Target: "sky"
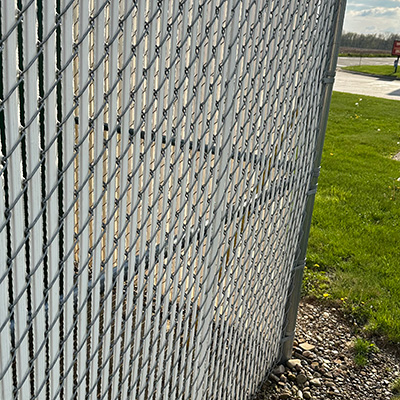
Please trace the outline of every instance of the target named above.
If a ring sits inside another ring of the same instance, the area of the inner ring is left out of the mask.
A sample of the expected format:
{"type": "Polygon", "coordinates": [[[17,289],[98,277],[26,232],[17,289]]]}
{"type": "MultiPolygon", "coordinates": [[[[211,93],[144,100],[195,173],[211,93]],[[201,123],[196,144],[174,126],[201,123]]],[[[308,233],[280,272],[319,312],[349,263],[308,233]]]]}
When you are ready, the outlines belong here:
{"type": "Polygon", "coordinates": [[[373,33],[399,33],[400,37],[400,0],[347,0],[347,5],[344,26],[344,32],[353,32],[366,34],[373,33]]]}

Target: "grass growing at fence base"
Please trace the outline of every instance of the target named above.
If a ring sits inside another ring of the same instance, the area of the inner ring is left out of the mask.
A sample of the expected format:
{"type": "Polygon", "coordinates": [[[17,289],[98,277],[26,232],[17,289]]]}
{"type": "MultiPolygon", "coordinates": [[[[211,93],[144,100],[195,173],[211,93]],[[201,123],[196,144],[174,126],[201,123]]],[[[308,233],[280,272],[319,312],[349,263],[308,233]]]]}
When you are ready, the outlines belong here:
{"type": "Polygon", "coordinates": [[[391,385],[391,389],[394,394],[396,394],[400,395],[400,378],[399,378],[391,385]]]}
{"type": "MultiPolygon", "coordinates": [[[[400,162],[392,160],[392,156],[400,151],[400,102],[335,92],[333,96],[322,162],[322,168],[316,200],[310,237],[305,282],[325,270],[329,278],[329,287],[324,279],[319,295],[339,300],[351,312],[372,331],[386,335],[391,340],[400,342],[400,258],[399,254],[400,240],[400,162]]],[[[313,282],[314,289],[319,285],[313,282]]]]}
{"type": "MultiPolygon", "coordinates": [[[[394,71],[394,67],[392,62],[392,65],[366,65],[356,66],[343,67],[344,70],[346,70],[365,73],[368,74],[384,76],[400,79],[400,67],[397,68],[397,72],[395,74],[394,71]]],[[[391,62],[388,59],[388,64],[391,62]]]]}
{"type": "Polygon", "coordinates": [[[366,340],[361,338],[357,338],[354,343],[354,360],[355,364],[362,367],[363,366],[367,365],[369,357],[374,353],[378,351],[377,347],[372,343],[366,340]]]}

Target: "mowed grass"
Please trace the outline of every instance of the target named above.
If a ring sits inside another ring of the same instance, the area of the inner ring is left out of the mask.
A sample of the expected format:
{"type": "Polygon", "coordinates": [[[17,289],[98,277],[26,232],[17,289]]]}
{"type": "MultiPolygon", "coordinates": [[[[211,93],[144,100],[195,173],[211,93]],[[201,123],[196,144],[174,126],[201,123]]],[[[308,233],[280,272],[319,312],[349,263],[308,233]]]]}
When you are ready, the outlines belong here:
{"type": "Polygon", "coordinates": [[[394,66],[393,64],[391,65],[367,65],[355,66],[343,67],[344,70],[366,73],[366,74],[370,74],[390,77],[400,79],[400,66],[398,66],[397,71],[398,72],[394,73],[394,66]]]}
{"type": "Polygon", "coordinates": [[[323,288],[318,295],[339,300],[367,328],[375,333],[379,333],[396,342],[400,342],[400,162],[393,160],[392,156],[400,151],[400,101],[395,101],[334,92],[332,100],[322,162],[322,167],[314,211],[308,249],[305,279],[319,278],[323,288]],[[325,273],[329,278],[329,284],[325,280],[325,273]]]}

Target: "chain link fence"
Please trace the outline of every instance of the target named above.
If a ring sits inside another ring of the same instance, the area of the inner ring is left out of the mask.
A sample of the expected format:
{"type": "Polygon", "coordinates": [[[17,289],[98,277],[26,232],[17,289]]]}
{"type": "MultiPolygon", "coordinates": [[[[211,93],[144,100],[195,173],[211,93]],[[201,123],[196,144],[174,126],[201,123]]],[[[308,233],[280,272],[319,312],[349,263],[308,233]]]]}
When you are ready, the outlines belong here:
{"type": "Polygon", "coordinates": [[[0,133],[1,137],[0,202],[0,393],[1,399],[241,399],[252,395],[279,357],[291,276],[312,173],[325,86],[325,74],[331,55],[339,1],[227,0],[184,1],[86,0],[8,0],[0,2],[0,133]]]}

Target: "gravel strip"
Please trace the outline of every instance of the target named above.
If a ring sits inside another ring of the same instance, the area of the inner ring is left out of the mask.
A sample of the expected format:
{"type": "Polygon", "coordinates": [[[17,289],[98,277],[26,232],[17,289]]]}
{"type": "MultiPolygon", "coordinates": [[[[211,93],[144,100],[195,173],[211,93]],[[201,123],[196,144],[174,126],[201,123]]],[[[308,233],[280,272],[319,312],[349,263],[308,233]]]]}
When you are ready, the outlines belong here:
{"type": "Polygon", "coordinates": [[[367,339],[376,344],[379,350],[370,355],[368,364],[362,368],[354,363],[354,356],[353,345],[356,338],[355,332],[357,327],[337,309],[328,304],[315,303],[303,301],[300,305],[296,333],[296,339],[292,358],[284,365],[278,365],[262,387],[260,392],[256,395],[255,400],[270,400],[303,399],[309,400],[330,399],[363,400],[371,399],[378,400],[389,400],[395,397],[390,388],[394,381],[400,378],[400,356],[395,354],[394,349],[385,348],[373,339],[367,339]]]}

